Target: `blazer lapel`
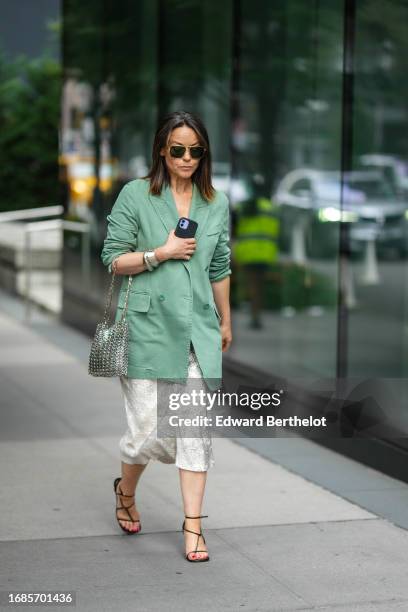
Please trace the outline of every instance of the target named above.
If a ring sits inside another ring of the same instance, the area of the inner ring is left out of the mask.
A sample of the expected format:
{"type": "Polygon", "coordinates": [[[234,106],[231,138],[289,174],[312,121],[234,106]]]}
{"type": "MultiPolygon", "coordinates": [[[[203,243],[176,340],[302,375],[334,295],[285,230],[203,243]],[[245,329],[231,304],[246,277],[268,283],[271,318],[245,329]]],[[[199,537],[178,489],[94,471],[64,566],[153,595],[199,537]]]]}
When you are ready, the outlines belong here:
{"type": "Polygon", "coordinates": [[[197,231],[195,237],[197,243],[202,233],[208,219],[210,204],[202,197],[197,186],[193,183],[193,195],[191,207],[190,212],[190,218],[198,223],[197,231]]]}
{"type": "Polygon", "coordinates": [[[162,191],[160,195],[153,195],[149,193],[149,199],[157,214],[161,220],[166,229],[168,233],[175,228],[178,220],[177,211],[171,207],[168,201],[168,194],[165,193],[168,188],[163,187],[162,191]]]}
{"type": "MultiPolygon", "coordinates": [[[[170,185],[164,186],[160,195],[156,196],[149,194],[149,198],[158,215],[168,232],[175,228],[179,219],[177,208],[174,200],[170,185]]],[[[193,182],[193,191],[189,217],[198,223],[197,231],[195,236],[196,242],[200,238],[208,218],[210,204],[202,198],[197,186],[193,182]]]]}

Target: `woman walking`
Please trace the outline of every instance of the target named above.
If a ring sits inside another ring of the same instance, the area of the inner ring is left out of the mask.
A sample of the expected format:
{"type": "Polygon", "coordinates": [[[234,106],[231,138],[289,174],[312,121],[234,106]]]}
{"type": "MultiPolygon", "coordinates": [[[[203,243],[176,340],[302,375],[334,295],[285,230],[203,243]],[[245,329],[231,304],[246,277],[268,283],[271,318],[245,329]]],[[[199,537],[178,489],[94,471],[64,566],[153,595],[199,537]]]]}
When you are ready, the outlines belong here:
{"type": "MultiPolygon", "coordinates": [[[[214,465],[211,436],[164,438],[157,438],[157,380],[183,382],[193,378],[210,390],[219,388],[222,376],[222,353],[228,349],[232,340],[229,299],[230,283],[229,208],[227,196],[213,188],[211,180],[211,155],[207,130],[199,118],[189,112],[173,112],[162,120],[156,132],[153,145],[151,169],[146,177],[130,181],[122,188],[107,219],[108,226],[101,257],[110,272],[133,276],[128,302],[127,319],[129,323],[129,360],[127,376],[120,376],[128,427],[119,443],[122,475],[113,482],[117,498],[116,515],[120,527],[129,534],[141,531],[141,519],[134,500],[139,479],[150,459],[178,466],[185,518],[182,525],[187,560],[196,562],[209,561],[209,555],[201,527],[202,507],[208,468],[214,465]],[[174,231],[181,216],[198,223],[195,238],[179,238],[174,231]]],[[[125,305],[127,281],[124,277],[119,295],[116,320],[120,317],[125,305]]]]}

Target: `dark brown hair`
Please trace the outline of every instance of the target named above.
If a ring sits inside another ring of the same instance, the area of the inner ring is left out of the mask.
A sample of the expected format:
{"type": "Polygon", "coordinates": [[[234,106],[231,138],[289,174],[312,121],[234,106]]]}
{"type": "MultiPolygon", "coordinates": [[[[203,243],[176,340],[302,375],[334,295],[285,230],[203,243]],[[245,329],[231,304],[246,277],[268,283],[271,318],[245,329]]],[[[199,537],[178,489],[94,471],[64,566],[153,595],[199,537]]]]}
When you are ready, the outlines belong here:
{"type": "Polygon", "coordinates": [[[160,155],[161,149],[167,146],[168,140],[170,135],[173,130],[184,125],[190,128],[196,132],[200,145],[206,148],[206,152],[201,159],[197,168],[191,178],[198,188],[202,197],[208,201],[212,200],[215,194],[215,190],[212,184],[211,175],[211,156],[209,140],[207,131],[201,120],[195,115],[186,111],[175,111],[163,117],[160,121],[155,134],[152,152],[152,164],[149,172],[143,179],[150,179],[150,193],[157,196],[162,192],[163,184],[170,185],[170,177],[164,157],[160,155]]]}

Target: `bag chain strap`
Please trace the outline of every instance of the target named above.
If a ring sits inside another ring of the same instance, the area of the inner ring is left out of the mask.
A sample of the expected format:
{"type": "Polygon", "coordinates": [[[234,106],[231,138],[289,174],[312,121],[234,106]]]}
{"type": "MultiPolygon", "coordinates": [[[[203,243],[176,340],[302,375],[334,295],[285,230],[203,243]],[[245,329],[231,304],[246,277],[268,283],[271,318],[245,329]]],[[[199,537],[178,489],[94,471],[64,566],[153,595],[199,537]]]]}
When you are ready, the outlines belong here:
{"type": "MultiPolygon", "coordinates": [[[[114,285],[116,274],[116,265],[117,259],[114,260],[112,267],[113,271],[112,280],[110,286],[103,316],[102,321],[107,326],[109,318],[111,304],[113,293],[114,285]]],[[[128,304],[128,299],[131,283],[133,278],[130,274],[125,298],[125,302],[122,314],[120,321],[122,323],[126,315],[128,304]]]]}

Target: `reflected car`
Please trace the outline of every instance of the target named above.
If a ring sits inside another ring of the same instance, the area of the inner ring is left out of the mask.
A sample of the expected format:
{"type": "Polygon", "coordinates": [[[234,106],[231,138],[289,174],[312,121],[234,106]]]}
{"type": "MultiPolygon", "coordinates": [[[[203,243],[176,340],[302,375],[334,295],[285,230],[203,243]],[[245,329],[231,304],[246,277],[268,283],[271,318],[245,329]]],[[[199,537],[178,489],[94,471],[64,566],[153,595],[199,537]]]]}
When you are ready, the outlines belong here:
{"type": "Polygon", "coordinates": [[[319,257],[335,256],[339,249],[339,222],[349,223],[347,250],[352,254],[362,253],[365,249],[367,241],[375,241],[379,253],[391,250],[404,258],[408,252],[407,241],[407,214],[408,202],[404,200],[396,193],[391,184],[384,180],[382,174],[376,171],[355,171],[344,174],[344,182],[342,187],[340,171],[321,171],[310,169],[297,169],[287,174],[280,182],[272,197],[280,207],[281,225],[281,247],[285,252],[290,249],[292,232],[295,226],[302,226],[305,237],[307,255],[319,257]]]}
{"type": "Polygon", "coordinates": [[[367,169],[380,171],[385,179],[392,183],[393,186],[398,195],[407,198],[408,194],[408,163],[405,161],[395,156],[391,155],[378,154],[372,153],[374,154],[365,154],[358,157],[357,162],[362,169],[369,170],[367,169]]]}

